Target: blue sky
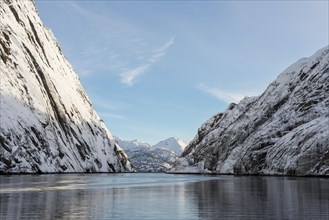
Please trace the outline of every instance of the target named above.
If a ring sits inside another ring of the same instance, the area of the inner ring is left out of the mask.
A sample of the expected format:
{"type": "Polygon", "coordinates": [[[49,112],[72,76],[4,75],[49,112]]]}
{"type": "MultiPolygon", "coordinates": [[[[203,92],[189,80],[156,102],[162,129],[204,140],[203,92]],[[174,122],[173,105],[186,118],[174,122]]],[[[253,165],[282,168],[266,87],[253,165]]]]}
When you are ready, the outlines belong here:
{"type": "Polygon", "coordinates": [[[111,133],[123,139],[139,139],[152,144],[172,136],[188,140],[193,138],[201,124],[211,116],[226,109],[229,102],[236,102],[245,96],[259,95],[285,68],[302,57],[310,56],[317,50],[328,45],[328,13],[329,9],[328,1],[55,1],[37,1],[36,5],[45,26],[51,28],[59,42],[65,55],[79,76],[82,83],[95,108],[108,127],[111,133]]]}

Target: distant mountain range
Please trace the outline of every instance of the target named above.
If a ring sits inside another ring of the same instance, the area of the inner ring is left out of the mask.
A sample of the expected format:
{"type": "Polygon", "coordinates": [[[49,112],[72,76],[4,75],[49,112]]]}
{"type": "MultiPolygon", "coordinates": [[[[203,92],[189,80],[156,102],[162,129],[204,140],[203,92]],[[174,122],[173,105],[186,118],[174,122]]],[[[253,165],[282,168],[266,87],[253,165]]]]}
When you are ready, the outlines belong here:
{"type": "Polygon", "coordinates": [[[213,116],[200,127],[195,137],[185,149],[181,157],[177,160],[172,172],[192,172],[228,174],[259,174],[282,175],[329,175],[329,50],[328,45],[308,58],[301,59],[282,72],[274,82],[270,84],[263,94],[257,97],[246,98],[237,104],[231,103],[226,110],[213,116]]]}
{"type": "Polygon", "coordinates": [[[176,138],[169,138],[160,142],[153,146],[147,143],[138,140],[126,141],[119,138],[115,136],[115,139],[120,146],[124,149],[130,159],[131,162],[135,169],[140,172],[161,172],[166,171],[171,168],[174,163],[187,145],[187,142],[176,138]]]}

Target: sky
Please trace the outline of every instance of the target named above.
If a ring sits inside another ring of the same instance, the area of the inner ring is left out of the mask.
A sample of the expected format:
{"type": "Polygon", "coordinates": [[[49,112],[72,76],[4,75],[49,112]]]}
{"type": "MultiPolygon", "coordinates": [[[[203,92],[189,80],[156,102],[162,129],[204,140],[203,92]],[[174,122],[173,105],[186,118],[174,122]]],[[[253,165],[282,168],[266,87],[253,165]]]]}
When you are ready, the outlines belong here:
{"type": "Polygon", "coordinates": [[[174,1],[170,0],[154,1],[92,1],[36,0],[36,6],[44,25],[52,30],[59,43],[64,54],[75,70],[94,107],[113,135],[126,140],[138,139],[153,144],[170,137],[175,137],[190,141],[197,133],[198,128],[211,116],[225,110],[229,103],[237,102],[246,96],[260,95],[266,88],[282,71],[302,57],[308,57],[329,43],[328,17],[329,1],[174,1]]]}

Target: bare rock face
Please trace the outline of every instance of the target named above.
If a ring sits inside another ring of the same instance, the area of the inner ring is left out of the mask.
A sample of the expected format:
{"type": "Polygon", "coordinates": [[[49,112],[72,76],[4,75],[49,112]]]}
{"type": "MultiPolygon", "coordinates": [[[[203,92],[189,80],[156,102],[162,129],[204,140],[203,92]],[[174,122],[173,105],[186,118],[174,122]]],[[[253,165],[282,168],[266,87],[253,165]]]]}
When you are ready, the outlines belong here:
{"type": "Polygon", "coordinates": [[[110,133],[93,108],[91,103],[83,89],[76,74],[62,53],[57,41],[50,30],[44,27],[38,15],[33,1],[28,0],[20,1],[5,0],[0,2],[0,71],[1,75],[0,90],[0,147],[0,172],[5,173],[86,172],[124,172],[132,169],[129,161],[125,153],[117,144],[110,133]]]}
{"type": "Polygon", "coordinates": [[[308,58],[303,58],[288,68],[273,82],[260,97],[246,98],[237,104],[232,103],[225,111],[214,116],[201,126],[198,133],[184,151],[181,158],[177,161],[173,172],[204,172],[228,174],[262,174],[285,175],[329,175],[329,48],[325,47],[308,58]]]}

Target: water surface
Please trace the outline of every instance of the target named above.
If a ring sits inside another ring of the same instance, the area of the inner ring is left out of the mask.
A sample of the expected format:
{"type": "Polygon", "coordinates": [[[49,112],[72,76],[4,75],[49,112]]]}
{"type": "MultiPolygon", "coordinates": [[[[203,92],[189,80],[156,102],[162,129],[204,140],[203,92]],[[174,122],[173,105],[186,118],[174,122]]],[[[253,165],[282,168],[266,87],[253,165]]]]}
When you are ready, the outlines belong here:
{"type": "Polygon", "coordinates": [[[148,219],[284,219],[329,219],[329,178],[275,177],[245,176],[212,176],[190,175],[154,174],[132,173],[134,174],[81,174],[51,175],[24,175],[0,176],[0,219],[148,219]]]}

